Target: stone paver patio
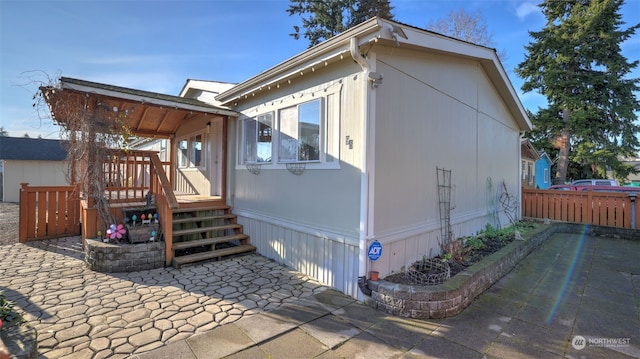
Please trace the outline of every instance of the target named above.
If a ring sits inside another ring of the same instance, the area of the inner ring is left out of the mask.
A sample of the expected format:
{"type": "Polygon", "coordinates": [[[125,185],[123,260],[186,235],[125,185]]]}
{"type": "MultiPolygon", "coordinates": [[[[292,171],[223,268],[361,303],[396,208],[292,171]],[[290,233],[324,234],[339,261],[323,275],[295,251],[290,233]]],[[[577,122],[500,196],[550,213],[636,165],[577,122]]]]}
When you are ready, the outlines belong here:
{"type": "Polygon", "coordinates": [[[148,351],[237,320],[242,317],[277,308],[283,304],[324,291],[325,287],[301,274],[258,255],[250,255],[191,266],[178,270],[171,268],[125,273],[106,274],[90,271],[84,264],[80,237],[73,237],[32,243],[0,246],[0,290],[5,290],[8,298],[26,313],[26,318],[38,331],[39,353],[49,358],[74,357],[117,358],[148,351]]]}

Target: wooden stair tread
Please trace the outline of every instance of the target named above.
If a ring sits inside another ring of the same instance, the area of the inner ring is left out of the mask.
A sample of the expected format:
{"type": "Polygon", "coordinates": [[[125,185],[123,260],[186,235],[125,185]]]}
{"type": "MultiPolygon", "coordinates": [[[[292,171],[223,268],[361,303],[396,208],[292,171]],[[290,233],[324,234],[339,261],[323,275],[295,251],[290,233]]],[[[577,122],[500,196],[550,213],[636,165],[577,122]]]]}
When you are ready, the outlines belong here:
{"type": "Polygon", "coordinates": [[[190,263],[221,257],[230,255],[243,253],[255,251],[257,247],[248,244],[244,245],[237,246],[216,250],[205,252],[182,256],[174,257],[173,262],[174,266],[178,268],[182,264],[190,263]]]}
{"type": "Polygon", "coordinates": [[[224,205],[226,206],[215,206],[199,207],[195,207],[189,208],[191,207],[178,208],[172,210],[174,214],[178,213],[193,212],[205,211],[210,210],[228,210],[232,207],[224,205]]]}
{"type": "Polygon", "coordinates": [[[249,235],[241,234],[232,235],[219,237],[196,240],[180,242],[175,242],[172,244],[172,248],[174,251],[176,250],[189,248],[220,243],[228,242],[232,240],[240,240],[247,239],[249,235]]]}
{"type": "Polygon", "coordinates": [[[227,214],[223,215],[201,216],[188,217],[182,218],[175,218],[173,221],[174,224],[197,222],[209,220],[226,219],[230,219],[235,218],[238,216],[231,214],[227,214]]]}
{"type": "Polygon", "coordinates": [[[174,230],[173,233],[174,237],[182,235],[198,233],[213,231],[233,229],[238,229],[243,227],[239,224],[226,224],[226,225],[203,227],[189,228],[191,229],[174,230]]]}

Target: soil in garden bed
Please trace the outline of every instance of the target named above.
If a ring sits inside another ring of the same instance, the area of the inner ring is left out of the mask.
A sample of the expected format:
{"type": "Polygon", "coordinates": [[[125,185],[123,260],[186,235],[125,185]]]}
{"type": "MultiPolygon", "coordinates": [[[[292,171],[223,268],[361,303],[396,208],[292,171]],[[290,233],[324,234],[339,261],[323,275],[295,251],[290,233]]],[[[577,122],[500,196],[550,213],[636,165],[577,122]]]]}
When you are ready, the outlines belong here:
{"type": "MultiPolygon", "coordinates": [[[[450,269],[450,276],[452,277],[472,265],[479,262],[485,257],[495,253],[514,240],[515,235],[513,230],[505,231],[488,230],[477,236],[483,239],[484,247],[481,249],[469,249],[468,254],[464,256],[462,260],[447,259],[450,269]]],[[[410,277],[406,276],[404,272],[400,272],[385,277],[384,280],[394,283],[412,285],[418,285],[410,277]]],[[[523,222],[519,222],[517,228],[521,233],[529,231],[535,227],[535,223],[523,222]]],[[[434,258],[442,259],[442,257],[436,257],[434,258]]],[[[427,274],[435,274],[433,273],[424,273],[427,274]]],[[[435,270],[431,268],[430,271],[435,270]]]]}

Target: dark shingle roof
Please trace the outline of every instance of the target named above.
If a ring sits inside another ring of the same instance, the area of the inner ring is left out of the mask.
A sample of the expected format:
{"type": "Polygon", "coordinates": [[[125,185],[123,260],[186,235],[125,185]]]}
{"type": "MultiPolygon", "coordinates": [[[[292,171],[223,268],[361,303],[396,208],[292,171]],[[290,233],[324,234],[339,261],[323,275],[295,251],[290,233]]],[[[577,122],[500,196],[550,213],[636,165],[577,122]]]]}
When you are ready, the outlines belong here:
{"type": "Polygon", "coordinates": [[[0,136],[0,160],[34,160],[57,161],[65,160],[67,156],[67,152],[64,146],[67,141],[57,140],[11,137],[0,136]]]}

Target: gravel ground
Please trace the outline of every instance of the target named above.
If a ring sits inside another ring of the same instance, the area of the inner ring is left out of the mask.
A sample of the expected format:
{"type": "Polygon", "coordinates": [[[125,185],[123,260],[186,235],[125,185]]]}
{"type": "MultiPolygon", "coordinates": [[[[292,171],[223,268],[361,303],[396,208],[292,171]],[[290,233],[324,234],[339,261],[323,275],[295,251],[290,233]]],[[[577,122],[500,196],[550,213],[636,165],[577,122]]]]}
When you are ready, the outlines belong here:
{"type": "Polygon", "coordinates": [[[18,243],[18,239],[19,233],[18,234],[19,220],[19,205],[16,203],[10,203],[0,202],[0,246],[18,243]]]}

